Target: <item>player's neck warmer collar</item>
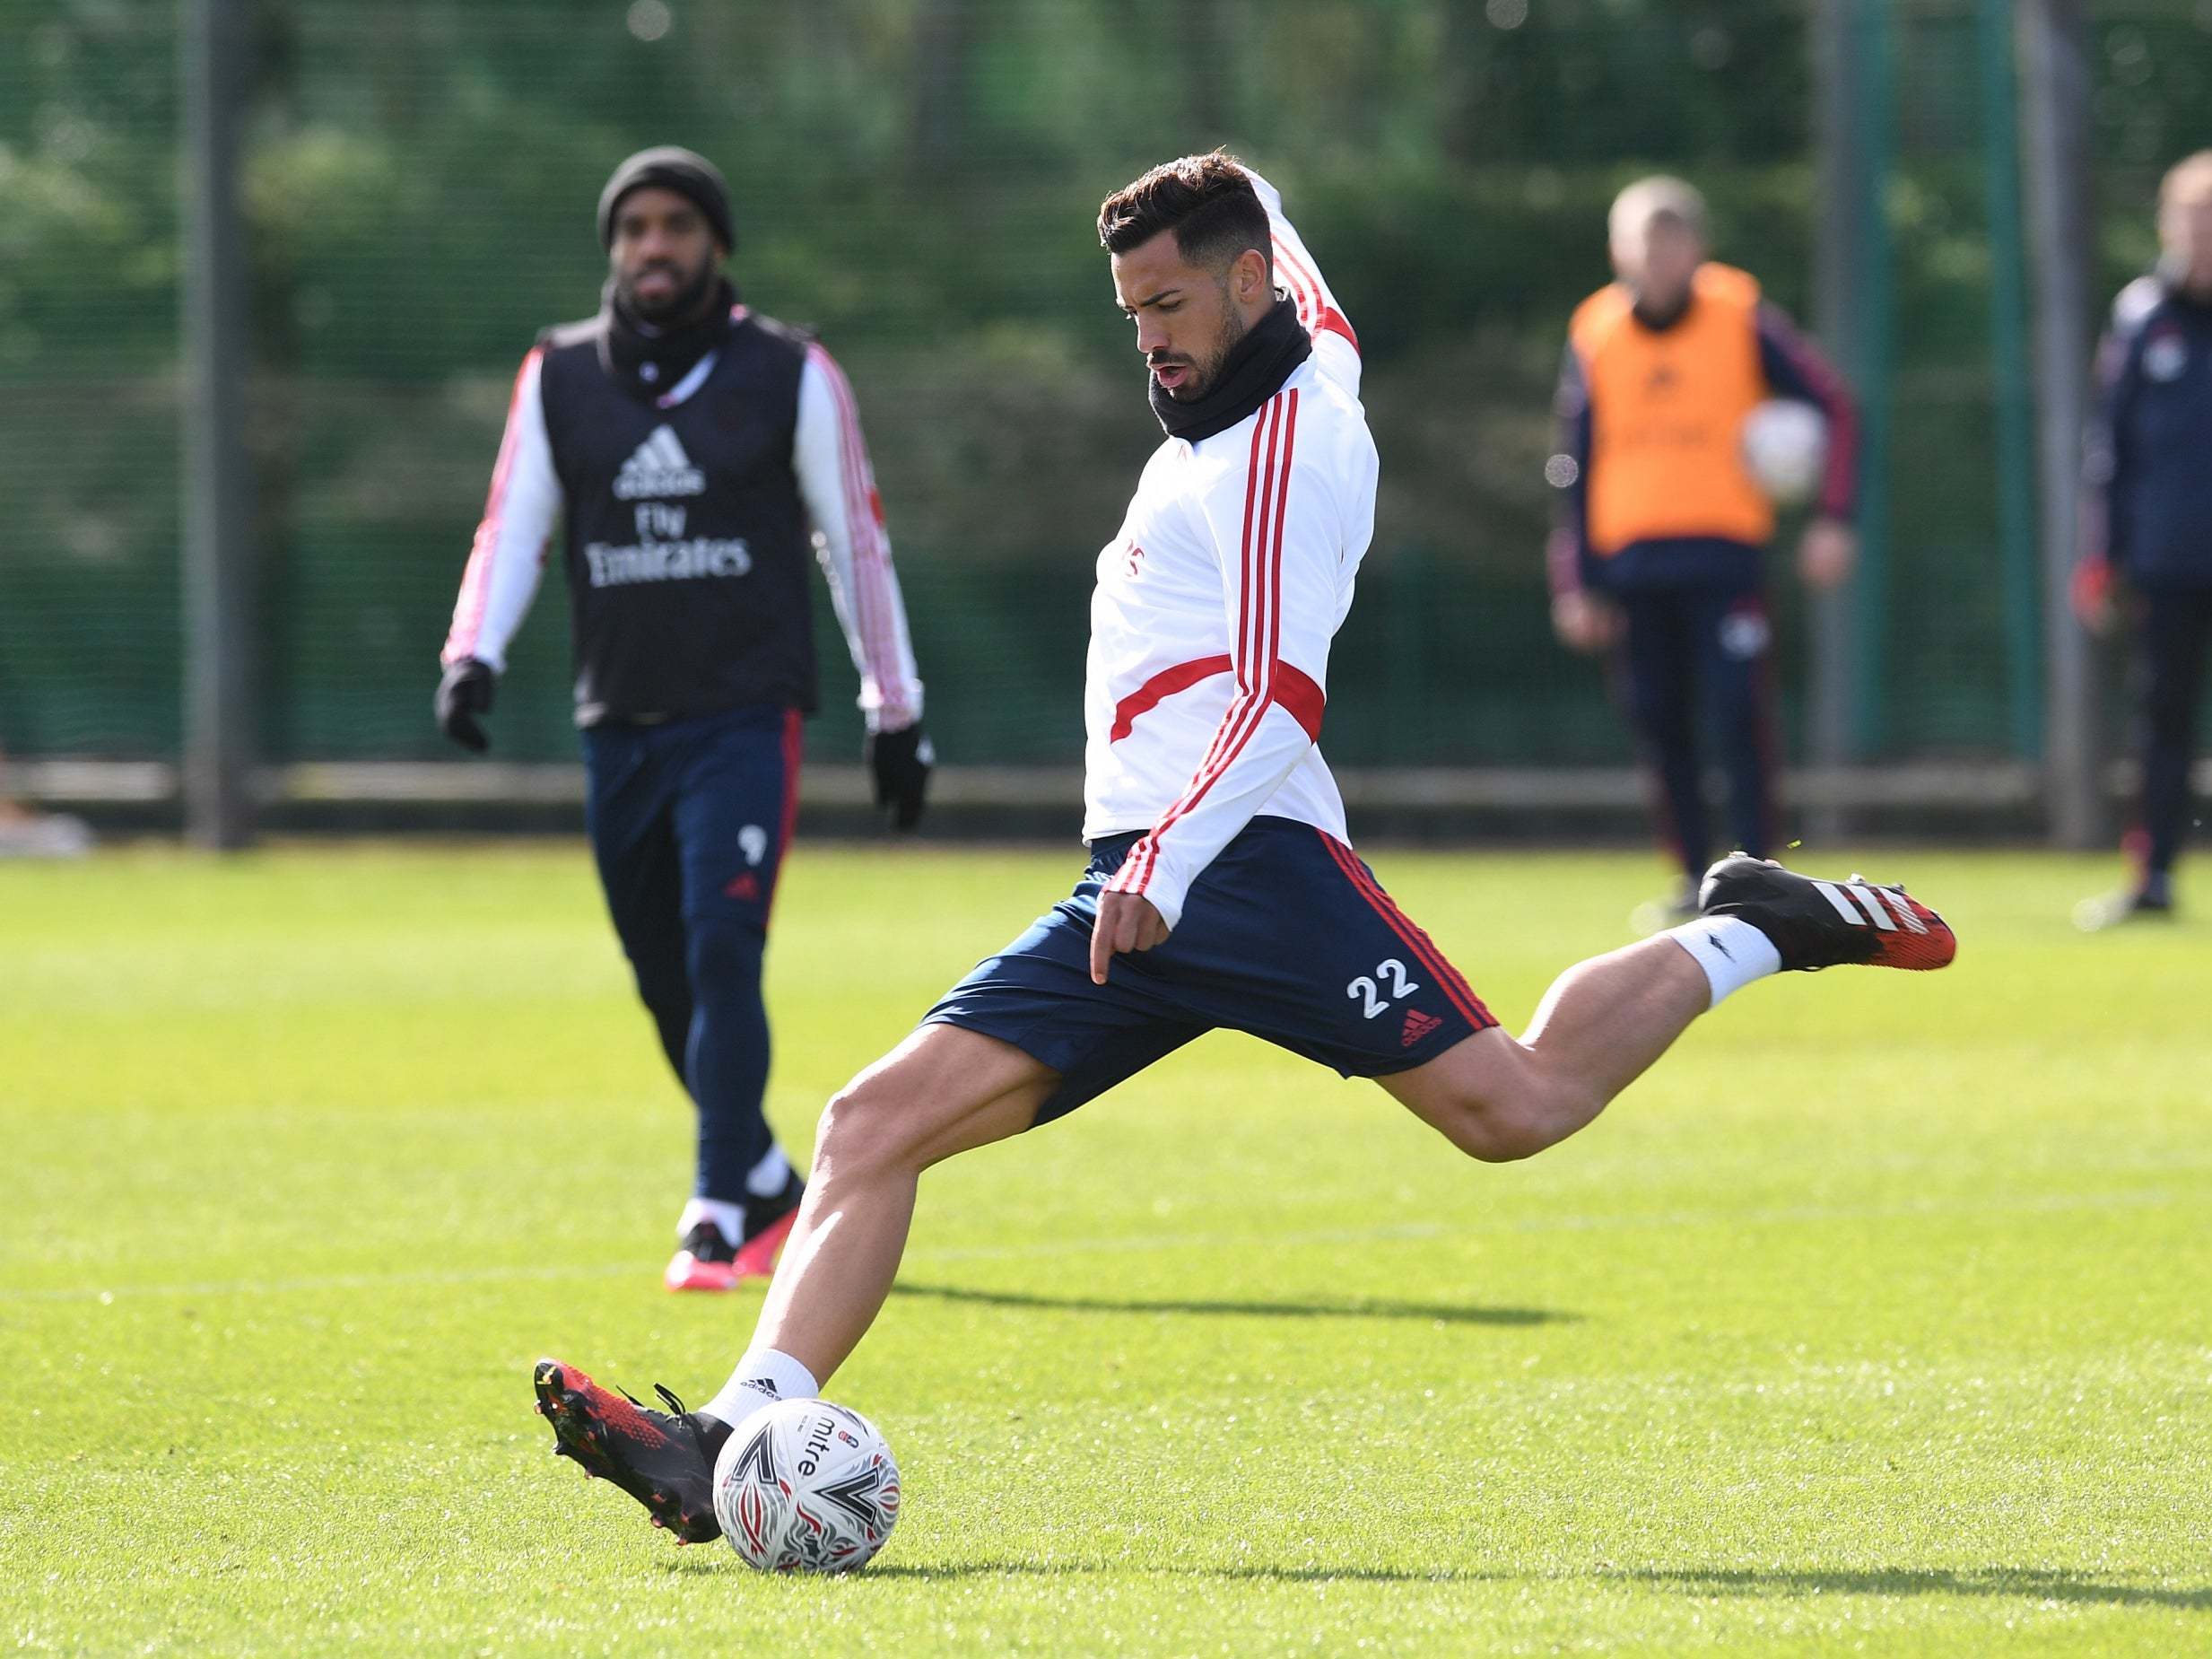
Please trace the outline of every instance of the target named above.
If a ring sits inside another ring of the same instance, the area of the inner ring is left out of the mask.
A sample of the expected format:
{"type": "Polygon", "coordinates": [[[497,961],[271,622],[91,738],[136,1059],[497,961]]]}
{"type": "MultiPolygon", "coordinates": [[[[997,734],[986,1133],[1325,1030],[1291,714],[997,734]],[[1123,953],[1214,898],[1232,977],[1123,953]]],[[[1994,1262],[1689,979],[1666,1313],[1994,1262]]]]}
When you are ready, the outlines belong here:
{"type": "Polygon", "coordinates": [[[641,322],[617,299],[611,281],[603,293],[602,313],[607,323],[599,338],[602,366],[618,383],[642,398],[654,400],[677,384],[710,352],[718,349],[728,335],[737,294],[727,278],[717,280],[715,298],[702,316],[691,323],[662,327],[641,322]]]}
{"type": "Polygon", "coordinates": [[[1197,399],[1180,402],[1169,397],[1148,374],[1148,397],[1153,410],[1167,434],[1195,443],[1231,428],[1255,412],[1312,352],[1311,339],[1298,320],[1295,303],[1284,296],[1230,350],[1215,385],[1197,399]]]}

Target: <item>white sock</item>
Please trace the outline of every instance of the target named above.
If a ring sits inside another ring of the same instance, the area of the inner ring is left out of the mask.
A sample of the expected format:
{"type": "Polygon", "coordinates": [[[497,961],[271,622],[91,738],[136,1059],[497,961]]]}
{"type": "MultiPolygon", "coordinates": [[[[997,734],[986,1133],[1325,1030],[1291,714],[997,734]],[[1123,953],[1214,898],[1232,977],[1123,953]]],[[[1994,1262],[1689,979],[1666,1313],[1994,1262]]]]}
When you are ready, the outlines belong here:
{"type": "Polygon", "coordinates": [[[1667,930],[1661,937],[1670,939],[1687,952],[1704,973],[1711,987],[1711,1007],[1716,1007],[1729,994],[1746,985],[1781,970],[1780,954],[1772,941],[1754,925],[1735,915],[1701,919],[1667,930]]]}
{"type": "Polygon", "coordinates": [[[791,1173],[791,1165],[780,1147],[771,1144],[771,1149],[746,1174],[745,1184],[749,1195],[772,1198],[782,1191],[791,1173]]]}
{"type": "Polygon", "coordinates": [[[702,1407],[701,1411],[733,1428],[762,1406],[781,1400],[816,1398],[820,1388],[812,1373],[796,1358],[773,1349],[753,1349],[745,1354],[721,1391],[702,1407]]]}
{"type": "Polygon", "coordinates": [[[734,1245],[743,1240],[745,1210],[742,1204],[717,1199],[694,1197],[687,1202],[679,1218],[676,1231],[681,1241],[701,1219],[711,1222],[727,1242],[734,1245]]]}
{"type": "MultiPolygon", "coordinates": [[[[716,1198],[694,1197],[686,1203],[676,1226],[679,1240],[701,1218],[711,1222],[729,1243],[736,1244],[744,1239],[745,1209],[742,1202],[716,1198]]],[[[771,1197],[781,1192],[791,1173],[791,1166],[781,1148],[774,1144],[747,1174],[745,1183],[748,1196],[771,1197]]]]}

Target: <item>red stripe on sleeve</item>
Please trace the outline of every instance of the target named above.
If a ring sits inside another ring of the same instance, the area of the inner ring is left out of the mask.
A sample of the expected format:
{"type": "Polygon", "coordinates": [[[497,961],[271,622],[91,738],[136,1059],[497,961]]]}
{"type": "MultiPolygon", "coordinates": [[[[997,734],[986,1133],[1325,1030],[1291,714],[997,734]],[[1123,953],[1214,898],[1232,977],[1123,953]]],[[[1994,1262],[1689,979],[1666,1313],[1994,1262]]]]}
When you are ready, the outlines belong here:
{"type": "Polygon", "coordinates": [[[879,497],[869,477],[865,444],[849,383],[832,355],[817,343],[809,346],[809,355],[819,362],[835,397],[840,421],[840,470],[845,487],[849,537],[853,553],[853,614],[868,676],[875,681],[884,713],[905,712],[903,673],[898,651],[892,602],[884,577],[889,565],[879,497]]]}
{"type": "Polygon", "coordinates": [[[1328,292],[1313,271],[1303,263],[1283,239],[1278,236],[1273,241],[1279,259],[1287,266],[1296,279],[1301,279],[1311,289],[1313,318],[1310,328],[1337,333],[1345,339],[1356,352],[1360,349],[1357,336],[1348,319],[1328,301],[1328,292]]]}
{"type": "Polygon", "coordinates": [[[1310,739],[1318,742],[1323,720],[1326,699],[1319,685],[1302,671],[1287,662],[1277,662],[1277,683],[1274,702],[1292,715],[1306,731],[1310,739]]]}
{"type": "Polygon", "coordinates": [[[525,357],[514,381],[502,438],[482,518],[474,537],[451,627],[440,660],[449,663],[472,654],[479,642],[491,585],[491,567],[497,543],[518,432],[517,418],[525,386],[534,366],[542,359],[542,348],[533,348],[525,357]]]}

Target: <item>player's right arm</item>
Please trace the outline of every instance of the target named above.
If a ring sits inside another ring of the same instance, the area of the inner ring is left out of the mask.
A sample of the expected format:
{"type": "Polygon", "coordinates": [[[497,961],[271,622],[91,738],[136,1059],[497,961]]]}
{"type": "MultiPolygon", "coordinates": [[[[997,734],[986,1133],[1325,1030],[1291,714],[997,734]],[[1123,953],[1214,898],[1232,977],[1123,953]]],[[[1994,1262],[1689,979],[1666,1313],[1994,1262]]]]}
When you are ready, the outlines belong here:
{"type": "Polygon", "coordinates": [[[793,462],[803,501],[818,536],[818,554],[860,684],[859,704],[870,733],[895,732],[913,725],[922,714],[923,686],[917,670],[905,608],[852,391],[841,368],[821,344],[810,343],[798,395],[793,462]]]}
{"type": "Polygon", "coordinates": [[[472,659],[497,672],[504,671],[507,649],[535,598],[563,498],[551,449],[540,391],[541,349],[534,349],[525,357],[517,379],[483,518],[476,530],[440,659],[447,667],[472,659]]]}
{"type": "Polygon", "coordinates": [[[1546,545],[1546,563],[1554,629],[1564,644],[1574,650],[1593,652],[1608,648],[1618,633],[1618,616],[1611,603],[1593,589],[1589,581],[1594,563],[1587,535],[1587,472],[1590,457],[1592,419],[1587,376],[1572,340],[1564,348],[1554,402],[1556,433],[1554,453],[1546,460],[1546,480],[1554,489],[1554,523],[1546,545]]]}
{"type": "Polygon", "coordinates": [[[2140,379],[2138,340],[2143,322],[2155,304],[2155,292],[2138,282],[2123,291],[2115,302],[2111,326],[2100,345],[2096,363],[2098,394],[2086,435],[2081,514],[2081,550],[2071,584],[2070,601],[2080,620],[2095,630],[2109,629],[2117,618],[2111,595],[2114,576],[2124,573],[2130,549],[2127,511],[2132,458],[2127,435],[2129,412],[2140,379]]]}
{"type": "Polygon", "coordinates": [[[1762,371],[1773,396],[1809,402],[1823,412],[1827,426],[1824,469],[1817,506],[1819,516],[1848,525],[1855,515],[1857,490],[1858,417],[1855,401],[1842,375],[1776,304],[1763,301],[1757,309],[1755,324],[1762,371]]]}
{"type": "Polygon", "coordinates": [[[1316,361],[1335,380],[1356,395],[1360,382],[1361,359],[1357,336],[1319,271],[1319,266],[1284,212],[1279,191],[1249,166],[1244,170],[1270,220],[1276,284],[1286,290],[1297,306],[1299,319],[1312,338],[1316,361]]]}

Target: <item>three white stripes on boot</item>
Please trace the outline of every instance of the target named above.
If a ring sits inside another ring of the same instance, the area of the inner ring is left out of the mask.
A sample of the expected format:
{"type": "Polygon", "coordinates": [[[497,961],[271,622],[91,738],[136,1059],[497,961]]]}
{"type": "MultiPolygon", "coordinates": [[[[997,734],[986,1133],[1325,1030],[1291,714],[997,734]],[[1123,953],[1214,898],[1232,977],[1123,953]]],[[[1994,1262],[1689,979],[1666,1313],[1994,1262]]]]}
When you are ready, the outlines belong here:
{"type": "Polygon", "coordinates": [[[1844,920],[1855,926],[1864,927],[1870,921],[1877,930],[1895,930],[1900,921],[1912,932],[1925,934],[1928,927],[1913,912],[1910,903],[1901,895],[1857,880],[1845,885],[1816,879],[1812,884],[1844,920]]]}

